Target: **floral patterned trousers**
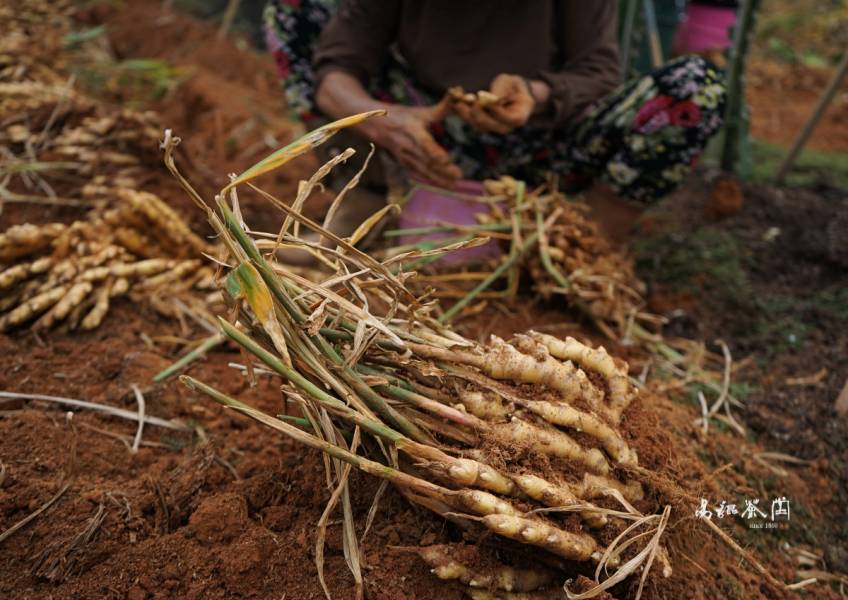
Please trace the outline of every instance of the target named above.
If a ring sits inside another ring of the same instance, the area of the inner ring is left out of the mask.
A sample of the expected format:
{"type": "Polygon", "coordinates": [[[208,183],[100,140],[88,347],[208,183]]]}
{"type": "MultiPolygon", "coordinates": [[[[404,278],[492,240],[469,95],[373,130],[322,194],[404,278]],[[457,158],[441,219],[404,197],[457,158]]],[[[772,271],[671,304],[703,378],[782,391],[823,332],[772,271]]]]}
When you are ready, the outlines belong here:
{"type": "MultiPolygon", "coordinates": [[[[433,135],[451,154],[452,159],[463,171],[465,177],[479,180],[509,174],[532,184],[542,182],[550,171],[574,180],[601,178],[623,196],[647,203],[658,199],[674,190],[684,180],[711,138],[722,126],[726,92],[722,71],[698,55],[677,58],[649,74],[630,81],[599,101],[567,128],[546,128],[522,127],[504,135],[478,132],[455,116],[433,126],[433,135]]],[[[307,127],[317,122],[314,100],[313,50],[322,29],[335,11],[338,0],[270,0],[265,11],[266,40],[278,66],[288,106],[307,127]]],[[[408,105],[426,105],[438,100],[421,90],[399,56],[392,56],[380,77],[372,83],[370,91],[378,99],[408,105]]]]}

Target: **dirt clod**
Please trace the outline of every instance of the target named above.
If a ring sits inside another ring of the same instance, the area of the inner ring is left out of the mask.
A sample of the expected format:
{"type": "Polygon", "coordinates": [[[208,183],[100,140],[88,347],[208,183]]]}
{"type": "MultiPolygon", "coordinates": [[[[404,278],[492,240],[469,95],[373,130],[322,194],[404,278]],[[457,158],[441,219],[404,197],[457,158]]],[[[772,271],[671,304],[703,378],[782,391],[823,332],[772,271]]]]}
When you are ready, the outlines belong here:
{"type": "Polygon", "coordinates": [[[743,208],[744,198],[741,188],[737,180],[732,177],[721,177],[715,183],[705,209],[708,216],[717,217],[726,217],[737,213],[743,208]]]}
{"type": "Polygon", "coordinates": [[[231,541],[243,531],[247,523],[247,507],[244,498],[240,495],[233,493],[226,493],[204,499],[192,514],[189,520],[189,526],[195,534],[196,540],[206,544],[231,541]]]}

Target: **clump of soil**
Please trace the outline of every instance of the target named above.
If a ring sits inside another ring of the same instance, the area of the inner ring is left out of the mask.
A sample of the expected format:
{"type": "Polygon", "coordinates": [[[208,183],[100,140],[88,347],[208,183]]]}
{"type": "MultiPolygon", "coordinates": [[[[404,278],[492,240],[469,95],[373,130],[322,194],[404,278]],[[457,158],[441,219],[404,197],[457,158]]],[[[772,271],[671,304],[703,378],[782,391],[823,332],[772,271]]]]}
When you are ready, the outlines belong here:
{"type": "Polygon", "coordinates": [[[743,209],[744,197],[739,183],[734,177],[721,177],[715,183],[705,209],[707,215],[713,217],[722,217],[736,214],[743,209]]]}

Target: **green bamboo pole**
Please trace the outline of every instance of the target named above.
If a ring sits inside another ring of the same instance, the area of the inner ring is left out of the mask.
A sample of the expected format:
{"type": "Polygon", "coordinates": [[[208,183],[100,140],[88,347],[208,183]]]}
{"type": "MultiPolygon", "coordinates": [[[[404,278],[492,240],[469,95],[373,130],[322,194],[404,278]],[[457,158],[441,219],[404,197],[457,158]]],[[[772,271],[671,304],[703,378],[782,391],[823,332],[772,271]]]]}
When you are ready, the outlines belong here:
{"type": "Polygon", "coordinates": [[[848,50],[847,48],[841,62],[807,122],[793,144],[792,148],[782,164],[776,177],[777,183],[782,184],[786,176],[791,169],[801,151],[807,142],[839,90],[848,73],[848,50]]]}
{"type": "Polygon", "coordinates": [[[626,8],[620,44],[621,56],[621,63],[624,79],[628,78],[631,60],[631,56],[633,41],[633,33],[640,0],[625,0],[626,8]]]}
{"type": "Polygon", "coordinates": [[[743,138],[747,133],[744,126],[745,116],[745,85],[744,77],[746,60],[755,27],[756,13],[761,0],[743,0],[738,12],[739,15],[735,31],[727,88],[727,100],[725,114],[725,127],[721,163],[721,168],[726,172],[736,172],[738,167],[741,146],[743,138]]]}

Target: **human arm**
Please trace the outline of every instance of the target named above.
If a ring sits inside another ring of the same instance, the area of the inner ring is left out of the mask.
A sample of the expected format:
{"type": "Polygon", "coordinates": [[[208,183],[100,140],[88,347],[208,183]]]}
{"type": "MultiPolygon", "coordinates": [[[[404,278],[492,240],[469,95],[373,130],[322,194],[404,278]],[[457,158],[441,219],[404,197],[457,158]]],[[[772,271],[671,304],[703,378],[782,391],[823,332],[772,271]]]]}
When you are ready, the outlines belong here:
{"type": "Polygon", "coordinates": [[[499,99],[497,102],[485,105],[480,103],[467,104],[459,102],[453,104],[452,109],[458,116],[479,130],[504,134],[524,125],[535,115],[545,114],[550,108],[551,88],[546,82],[539,80],[530,80],[517,75],[503,73],[495,77],[491,84],[489,91],[499,99]]]}
{"type": "Polygon", "coordinates": [[[372,110],[383,109],[388,112],[385,117],[366,120],[355,128],[356,132],[377,145],[386,149],[417,178],[428,180],[439,185],[450,186],[461,176],[461,171],[449,162],[448,153],[437,144],[428,130],[430,124],[443,118],[443,104],[427,107],[407,107],[381,102],[371,97],[367,90],[368,83],[378,75],[386,60],[387,50],[396,37],[399,24],[399,3],[376,0],[345,0],[322,32],[315,56],[316,88],[316,105],[323,114],[335,119],[372,110]]]}
{"type": "Polygon", "coordinates": [[[535,76],[550,87],[550,111],[543,120],[554,126],[565,126],[579,118],[588,107],[612,91],[622,83],[622,72],[619,58],[617,32],[617,0],[597,0],[593,2],[579,2],[575,1],[557,2],[557,42],[561,63],[560,67],[539,73],[535,76]]]}
{"type": "Polygon", "coordinates": [[[429,125],[444,118],[446,107],[444,103],[430,106],[409,107],[381,102],[370,96],[358,79],[343,71],[332,71],[325,76],[316,94],[317,105],[324,114],[335,119],[358,113],[382,109],[387,111],[387,116],[364,121],[355,127],[355,131],[378,146],[386,149],[415,177],[446,187],[451,187],[462,174],[460,169],[451,163],[447,151],[436,143],[429,131],[429,125]]]}
{"type": "Polygon", "coordinates": [[[618,58],[616,24],[616,4],[614,0],[598,0],[592,3],[565,1],[555,3],[554,28],[558,54],[550,70],[543,70],[526,77],[503,73],[498,75],[492,80],[489,91],[500,98],[500,102],[484,106],[477,104],[457,104],[454,112],[479,130],[504,133],[528,124],[556,127],[567,125],[582,114],[587,107],[614,89],[620,83],[621,71],[618,58]]]}

